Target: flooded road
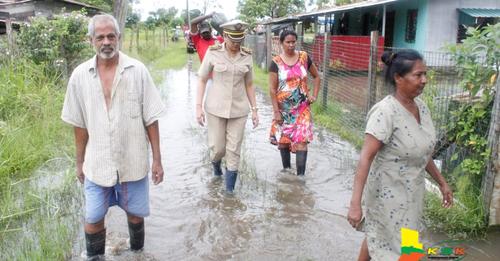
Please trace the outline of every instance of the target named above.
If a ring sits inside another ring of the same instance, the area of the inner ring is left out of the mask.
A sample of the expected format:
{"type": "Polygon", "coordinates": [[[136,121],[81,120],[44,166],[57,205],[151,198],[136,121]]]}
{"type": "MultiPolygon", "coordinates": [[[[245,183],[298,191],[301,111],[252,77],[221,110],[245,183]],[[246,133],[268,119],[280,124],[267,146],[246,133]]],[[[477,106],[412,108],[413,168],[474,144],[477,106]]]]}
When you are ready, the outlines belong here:
{"type": "MultiPolygon", "coordinates": [[[[214,179],[208,155],[206,137],[207,131],[196,123],[194,113],[197,81],[195,74],[186,70],[167,71],[160,89],[168,112],[160,121],[160,133],[165,179],[162,184],[150,187],[151,216],[146,219],[146,235],[145,252],[135,255],[126,250],[128,234],[125,214],[120,208],[111,208],[106,218],[107,230],[107,260],[355,260],[364,235],[352,229],[345,218],[351,193],[351,184],[358,153],[351,145],[316,125],[314,141],[310,145],[305,179],[299,179],[291,173],[282,173],[279,151],[267,141],[272,115],[272,108],[266,94],[257,93],[260,122],[259,128],[252,129],[251,120],[248,121],[242,151],[240,170],[233,197],[224,196],[224,180],[214,179]]],[[[84,247],[83,234],[77,243],[80,254],[84,247]]],[[[292,166],[296,160],[292,157],[292,166]]]]}

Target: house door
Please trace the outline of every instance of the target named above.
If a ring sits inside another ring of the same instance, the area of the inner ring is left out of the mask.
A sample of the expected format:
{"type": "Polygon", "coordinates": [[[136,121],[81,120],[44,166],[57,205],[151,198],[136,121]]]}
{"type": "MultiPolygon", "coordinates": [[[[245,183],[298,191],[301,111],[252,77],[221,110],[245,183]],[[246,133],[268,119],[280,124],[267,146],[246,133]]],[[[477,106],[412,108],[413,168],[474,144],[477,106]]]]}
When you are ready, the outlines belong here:
{"type": "Polygon", "coordinates": [[[393,47],[394,28],[395,16],[395,11],[391,11],[386,13],[386,20],[385,35],[384,44],[385,42],[385,47],[393,47]]]}

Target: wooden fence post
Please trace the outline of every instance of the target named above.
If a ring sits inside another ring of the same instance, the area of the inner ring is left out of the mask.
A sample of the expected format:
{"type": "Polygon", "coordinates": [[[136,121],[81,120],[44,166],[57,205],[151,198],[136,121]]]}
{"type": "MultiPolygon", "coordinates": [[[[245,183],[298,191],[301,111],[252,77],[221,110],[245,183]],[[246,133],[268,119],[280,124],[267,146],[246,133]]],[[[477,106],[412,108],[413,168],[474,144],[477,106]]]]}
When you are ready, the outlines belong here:
{"type": "Polygon", "coordinates": [[[266,27],[266,50],[267,48],[266,57],[266,66],[265,70],[267,73],[271,64],[272,58],[272,37],[271,24],[267,24],[266,27]]]}
{"type": "Polygon", "coordinates": [[[378,31],[372,31],[370,41],[370,52],[368,72],[368,78],[367,97],[366,111],[367,113],[374,104],[375,104],[376,100],[376,83],[377,65],[377,61],[378,41],[379,35],[378,31]]]}
{"type": "Polygon", "coordinates": [[[488,147],[491,151],[490,157],[488,163],[487,170],[483,179],[482,187],[483,201],[486,215],[488,219],[488,224],[491,226],[496,225],[500,225],[500,157],[499,159],[500,145],[499,141],[500,139],[500,78],[497,79],[495,89],[496,91],[494,103],[492,110],[488,138],[488,147]]]}
{"type": "Polygon", "coordinates": [[[323,60],[322,69],[323,73],[322,84],[321,89],[322,87],[322,106],[325,110],[327,108],[328,94],[328,80],[329,60],[331,50],[330,46],[331,47],[330,35],[328,30],[326,30],[327,26],[326,25],[326,18],[325,20],[325,27],[323,49],[323,60]]]}
{"type": "Polygon", "coordinates": [[[303,36],[303,26],[302,22],[298,22],[296,26],[296,32],[298,35],[298,37],[296,45],[296,49],[298,50],[302,50],[302,46],[303,36]]]}
{"type": "Polygon", "coordinates": [[[7,38],[7,42],[9,54],[10,57],[13,57],[14,47],[14,42],[12,32],[12,25],[10,17],[5,20],[7,38]]]}

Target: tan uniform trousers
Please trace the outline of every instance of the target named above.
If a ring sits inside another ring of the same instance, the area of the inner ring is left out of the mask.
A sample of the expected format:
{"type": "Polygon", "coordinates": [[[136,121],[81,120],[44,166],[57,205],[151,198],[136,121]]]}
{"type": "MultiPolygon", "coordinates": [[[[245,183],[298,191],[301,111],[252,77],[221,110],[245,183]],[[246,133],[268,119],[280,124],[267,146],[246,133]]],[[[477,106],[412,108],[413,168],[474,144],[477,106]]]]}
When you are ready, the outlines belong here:
{"type": "Polygon", "coordinates": [[[231,171],[237,171],[239,166],[241,146],[243,140],[245,125],[247,120],[247,116],[227,119],[218,117],[209,113],[206,113],[208,136],[208,142],[210,153],[210,157],[212,161],[220,161],[225,155],[227,169],[231,171]]]}

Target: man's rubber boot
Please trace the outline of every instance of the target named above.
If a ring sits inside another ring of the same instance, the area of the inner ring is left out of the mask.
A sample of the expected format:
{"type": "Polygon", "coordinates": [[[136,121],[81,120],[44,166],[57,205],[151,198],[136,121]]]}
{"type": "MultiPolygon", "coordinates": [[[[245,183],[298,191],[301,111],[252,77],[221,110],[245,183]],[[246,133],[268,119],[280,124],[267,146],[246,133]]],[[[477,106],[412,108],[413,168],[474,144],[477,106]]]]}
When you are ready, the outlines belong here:
{"type": "Polygon", "coordinates": [[[297,151],[296,154],[296,161],[297,175],[302,176],[305,174],[307,157],[307,151],[297,151]]]}
{"type": "Polygon", "coordinates": [[[87,260],[99,260],[99,256],[103,256],[105,253],[105,251],[106,229],[102,230],[102,231],[92,234],[85,233],[86,242],[87,256],[87,260]]]}
{"type": "Polygon", "coordinates": [[[221,167],[221,160],[220,160],[216,162],[212,162],[213,167],[213,171],[214,175],[218,177],[222,176],[223,173],[221,167]]]}
{"type": "Polygon", "coordinates": [[[237,177],[237,171],[234,171],[226,170],[226,180],[225,178],[226,191],[227,193],[231,194],[233,193],[237,177]]]}
{"type": "Polygon", "coordinates": [[[279,149],[280,151],[282,163],[284,169],[288,169],[291,168],[291,161],[290,150],[287,148],[283,148],[285,149],[279,149]]]}
{"type": "Polygon", "coordinates": [[[138,251],[142,249],[143,249],[144,245],[145,232],[144,227],[144,221],[140,222],[141,223],[134,224],[129,221],[128,224],[130,240],[130,249],[133,251],[138,251]]]}

